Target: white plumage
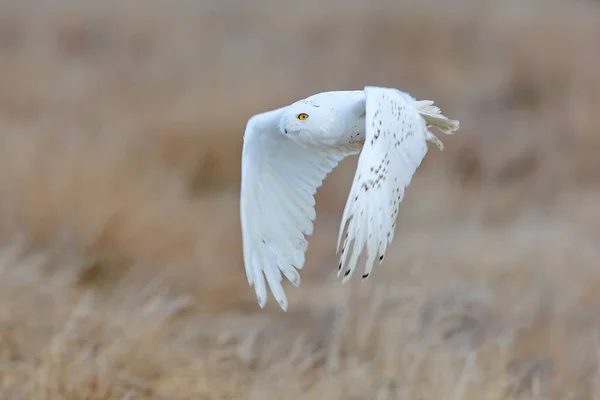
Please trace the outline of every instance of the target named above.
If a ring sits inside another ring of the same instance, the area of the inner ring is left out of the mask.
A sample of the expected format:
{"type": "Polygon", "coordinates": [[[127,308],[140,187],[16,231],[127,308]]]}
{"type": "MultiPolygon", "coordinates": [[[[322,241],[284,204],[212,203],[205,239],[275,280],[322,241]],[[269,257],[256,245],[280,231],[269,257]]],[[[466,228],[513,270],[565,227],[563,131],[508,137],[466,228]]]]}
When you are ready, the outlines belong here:
{"type": "Polygon", "coordinates": [[[356,173],[344,211],[338,236],[338,252],[341,246],[339,274],[344,274],[343,283],[350,278],[365,247],[367,256],[363,279],[369,276],[376,261],[382,262],[387,248],[393,239],[399,207],[405,190],[428,150],[427,141],[433,142],[442,150],[444,145],[427,128],[433,125],[448,135],[459,129],[459,122],[445,118],[431,101],[417,101],[407,94],[396,89],[367,86],[364,90],[326,92],[314,95],[285,107],[252,116],[246,125],[242,158],[242,177],[240,205],[244,263],[249,284],[254,286],[260,307],[264,307],[267,300],[267,284],[282,309],[287,311],[288,301],[282,285],[283,275],[297,287],[300,283],[299,271],[304,265],[308,243],[306,238],[313,233],[313,221],[316,217],[314,194],[327,176],[345,156],[360,153],[356,173]]]}

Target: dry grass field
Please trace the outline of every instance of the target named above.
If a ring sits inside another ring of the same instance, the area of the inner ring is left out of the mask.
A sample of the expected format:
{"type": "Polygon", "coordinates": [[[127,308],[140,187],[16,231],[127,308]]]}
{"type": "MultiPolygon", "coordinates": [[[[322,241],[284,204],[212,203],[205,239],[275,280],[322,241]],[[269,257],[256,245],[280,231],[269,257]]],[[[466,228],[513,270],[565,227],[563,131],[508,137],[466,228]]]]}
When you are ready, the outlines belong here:
{"type": "Polygon", "coordinates": [[[383,1],[149,1],[3,0],[0,9],[0,399],[344,399],[599,399],[600,393],[600,3],[591,0],[535,1],[435,0],[383,1]],[[325,90],[361,88],[366,84],[399,87],[419,99],[434,99],[446,115],[461,120],[461,131],[444,139],[445,151],[432,148],[405,195],[394,242],[385,261],[366,283],[357,278],[343,286],[338,278],[334,241],[357,158],[346,159],[317,193],[317,219],[299,289],[286,284],[290,305],[285,314],[271,298],[261,311],[243,270],[239,221],[240,155],[245,124],[249,116],[325,90]]]}

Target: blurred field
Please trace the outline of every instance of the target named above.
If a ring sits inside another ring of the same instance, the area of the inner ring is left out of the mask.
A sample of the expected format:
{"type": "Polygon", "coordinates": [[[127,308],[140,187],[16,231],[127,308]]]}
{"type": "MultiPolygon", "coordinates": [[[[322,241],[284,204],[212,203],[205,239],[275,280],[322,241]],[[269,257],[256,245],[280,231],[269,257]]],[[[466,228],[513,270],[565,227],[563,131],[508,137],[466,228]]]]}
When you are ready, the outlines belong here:
{"type": "Polygon", "coordinates": [[[600,129],[600,3],[592,1],[359,1],[287,2],[259,1],[101,2],[6,0],[0,2],[0,387],[3,399],[383,399],[600,398],[599,342],[600,310],[600,129]],[[290,310],[283,314],[272,299],[261,311],[243,272],[238,206],[242,137],[248,117],[324,90],[361,88],[365,85],[393,86],[438,103],[445,115],[461,120],[461,131],[444,139],[445,151],[432,148],[408,190],[401,209],[395,241],[384,262],[364,284],[359,278],[343,286],[336,276],[335,239],[357,158],[345,160],[317,194],[317,219],[299,289],[287,284],[290,310]]]}

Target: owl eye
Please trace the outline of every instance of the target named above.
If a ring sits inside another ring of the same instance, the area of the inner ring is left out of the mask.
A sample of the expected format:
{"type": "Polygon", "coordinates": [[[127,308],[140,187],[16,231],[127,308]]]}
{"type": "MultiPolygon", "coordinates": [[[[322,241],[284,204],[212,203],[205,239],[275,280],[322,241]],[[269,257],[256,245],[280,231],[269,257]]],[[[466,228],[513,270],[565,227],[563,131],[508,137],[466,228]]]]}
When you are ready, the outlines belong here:
{"type": "Polygon", "coordinates": [[[297,116],[297,118],[300,120],[305,120],[309,117],[308,114],[304,113],[302,113],[297,116]]]}

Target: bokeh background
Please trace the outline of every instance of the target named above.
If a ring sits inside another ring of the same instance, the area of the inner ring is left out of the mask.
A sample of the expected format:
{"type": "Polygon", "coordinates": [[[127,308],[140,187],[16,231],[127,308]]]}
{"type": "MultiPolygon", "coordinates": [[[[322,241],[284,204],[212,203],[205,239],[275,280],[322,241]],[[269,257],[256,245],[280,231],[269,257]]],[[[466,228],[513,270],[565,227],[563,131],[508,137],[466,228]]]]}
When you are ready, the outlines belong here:
{"type": "Polygon", "coordinates": [[[598,353],[600,314],[600,4],[596,1],[487,1],[483,0],[333,1],[75,1],[4,0],[0,2],[0,388],[4,399],[365,399],[600,398],[598,353]],[[366,85],[395,86],[419,99],[433,99],[446,115],[462,122],[456,135],[441,137],[446,147],[442,153],[433,146],[406,193],[399,216],[396,237],[386,259],[366,283],[357,278],[343,286],[337,277],[336,234],[357,158],[346,159],[317,193],[317,219],[299,289],[286,284],[290,305],[286,314],[272,301],[261,311],[243,271],[239,218],[240,157],[245,123],[253,115],[325,90],[360,89],[366,85]]]}

